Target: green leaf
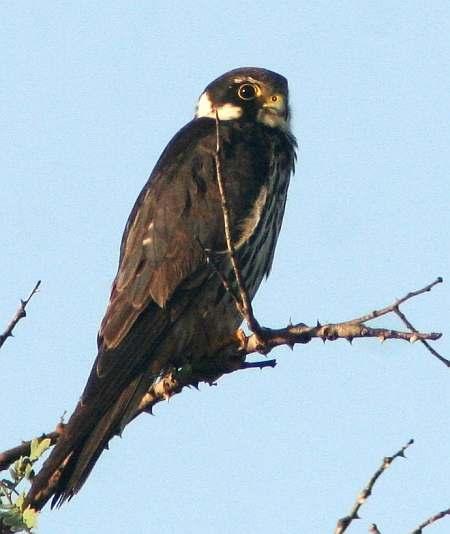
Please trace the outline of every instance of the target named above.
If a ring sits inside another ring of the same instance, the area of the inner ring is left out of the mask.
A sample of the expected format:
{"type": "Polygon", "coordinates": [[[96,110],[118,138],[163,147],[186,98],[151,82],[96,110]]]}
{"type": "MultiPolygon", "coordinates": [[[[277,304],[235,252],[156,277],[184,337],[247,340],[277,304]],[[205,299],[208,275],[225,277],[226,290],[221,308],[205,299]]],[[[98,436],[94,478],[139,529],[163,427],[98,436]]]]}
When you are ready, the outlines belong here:
{"type": "Polygon", "coordinates": [[[0,517],[5,525],[6,525],[17,531],[23,530],[24,524],[22,520],[22,514],[15,508],[5,513],[0,512],[0,517]]]}
{"type": "Polygon", "coordinates": [[[49,438],[39,439],[36,438],[31,441],[30,448],[30,453],[29,457],[32,463],[36,460],[41,457],[44,452],[50,447],[51,441],[49,438]]]}
{"type": "Polygon", "coordinates": [[[23,507],[25,500],[25,495],[23,492],[22,494],[18,496],[14,503],[17,508],[21,511],[23,507]]]}
{"type": "Polygon", "coordinates": [[[28,528],[31,529],[37,526],[38,516],[38,512],[29,506],[23,511],[22,518],[23,516],[23,521],[28,528]]]}

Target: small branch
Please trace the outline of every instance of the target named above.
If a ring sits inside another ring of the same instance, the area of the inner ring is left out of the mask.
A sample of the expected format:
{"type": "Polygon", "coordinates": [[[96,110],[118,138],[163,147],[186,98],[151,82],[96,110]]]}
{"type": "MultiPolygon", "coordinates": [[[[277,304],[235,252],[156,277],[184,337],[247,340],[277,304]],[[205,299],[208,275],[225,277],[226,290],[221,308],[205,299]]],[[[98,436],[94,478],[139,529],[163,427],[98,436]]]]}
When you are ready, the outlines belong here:
{"type": "MultiPolygon", "coordinates": [[[[0,471],[7,469],[8,467],[21,457],[29,456],[30,452],[30,446],[32,440],[28,441],[25,441],[20,445],[0,453],[0,471]]],[[[40,440],[47,438],[51,440],[51,445],[54,445],[63,431],[64,426],[60,423],[57,427],[55,431],[46,434],[42,434],[39,438],[40,440]]]]}
{"type": "MultiPolygon", "coordinates": [[[[448,367],[450,367],[450,361],[437,352],[424,338],[418,340],[426,347],[429,352],[443,363],[448,367]]],[[[411,331],[415,333],[418,333],[417,329],[414,327],[401,310],[397,308],[394,310],[396,314],[411,331]]]]}
{"type": "Polygon", "coordinates": [[[422,534],[423,529],[428,526],[445,517],[446,516],[450,515],[450,508],[446,510],[444,510],[432,516],[419,525],[411,534],[422,534]]]}
{"type": "MultiPolygon", "coordinates": [[[[199,368],[189,366],[176,370],[169,371],[157,382],[153,385],[143,397],[133,417],[135,418],[143,413],[152,413],[154,405],[162,401],[168,400],[174,395],[179,393],[186,387],[193,387],[198,388],[199,382],[204,382],[210,385],[215,385],[217,379],[226,374],[243,369],[273,367],[277,364],[275,360],[269,360],[261,362],[244,362],[245,355],[235,355],[235,357],[218,355],[216,359],[211,359],[199,368]]],[[[0,453],[0,471],[7,469],[12,464],[21,457],[30,455],[31,440],[24,442],[20,445],[0,453]]],[[[61,421],[53,432],[42,434],[39,439],[49,438],[52,446],[56,443],[64,430],[64,425],[61,421]]]]}
{"type": "MultiPolygon", "coordinates": [[[[361,507],[371,495],[374,486],[377,480],[392,463],[397,457],[405,457],[404,451],[415,442],[412,439],[404,446],[392,456],[383,458],[383,462],[371,478],[364,489],[358,495],[349,515],[346,516],[338,520],[334,534],[341,534],[345,532],[352,521],[359,518],[358,512],[361,507]]],[[[374,525],[375,529],[373,532],[378,532],[376,525],[374,525]]]]}
{"type": "Polygon", "coordinates": [[[218,114],[216,109],[216,148],[215,161],[218,186],[221,199],[221,204],[223,215],[226,243],[239,292],[241,301],[237,305],[239,311],[248,324],[249,329],[261,338],[262,329],[254,315],[252,305],[241,274],[237,261],[234,244],[232,240],[230,219],[229,212],[222,175],[221,162],[220,122],[218,114]]]}
{"type": "Polygon", "coordinates": [[[372,311],[372,312],[361,317],[348,321],[348,323],[355,323],[359,324],[382,316],[394,312],[398,309],[400,305],[409,300],[419,295],[430,291],[434,286],[438,284],[443,283],[443,277],[438,277],[435,281],[418,290],[410,292],[403,297],[397,300],[393,303],[381,309],[372,311]]]}
{"type": "MultiPolygon", "coordinates": [[[[333,341],[339,339],[346,339],[351,343],[354,338],[369,337],[377,338],[382,342],[388,339],[402,339],[412,342],[420,341],[426,346],[428,350],[448,367],[450,367],[450,361],[442,356],[429,344],[427,340],[437,341],[443,334],[437,332],[423,333],[414,328],[400,309],[399,305],[416,296],[429,291],[437,284],[441,283],[443,278],[439,277],[432,283],[419,290],[411,292],[402,298],[387,306],[360,317],[339,323],[333,323],[322,325],[318,322],[314,328],[301,323],[280,329],[264,328],[264,349],[266,354],[275,347],[286,344],[292,348],[296,343],[308,343],[314,338],[320,338],[324,341],[333,341]],[[390,313],[397,314],[405,323],[411,331],[405,332],[389,329],[368,327],[365,323],[390,313]]],[[[254,352],[261,351],[261,345],[259,336],[252,335],[248,337],[242,336],[241,348],[248,354],[254,352]]]]}
{"type": "Polygon", "coordinates": [[[39,280],[30,294],[27,299],[20,301],[20,305],[15,314],[3,333],[0,336],[0,348],[2,347],[7,338],[13,336],[13,331],[18,322],[23,318],[26,317],[26,307],[33,296],[38,292],[41,281],[39,280]]]}
{"type": "MultiPolygon", "coordinates": [[[[379,310],[376,310],[364,316],[348,321],[350,323],[355,323],[360,324],[390,313],[395,313],[412,332],[417,333],[419,332],[415,328],[400,309],[400,305],[409,300],[417,296],[430,291],[435,286],[438,284],[443,283],[443,277],[438,277],[435,281],[418,290],[410,292],[403,297],[397,300],[392,304],[379,310]]],[[[450,361],[437,352],[425,339],[421,338],[420,340],[430,353],[438,359],[448,367],[450,367],[450,361]]]]}
{"type": "Polygon", "coordinates": [[[262,369],[266,367],[270,367],[273,368],[277,365],[277,361],[274,359],[270,360],[269,360],[254,362],[244,362],[243,361],[241,369],[246,369],[257,368],[262,369]]]}

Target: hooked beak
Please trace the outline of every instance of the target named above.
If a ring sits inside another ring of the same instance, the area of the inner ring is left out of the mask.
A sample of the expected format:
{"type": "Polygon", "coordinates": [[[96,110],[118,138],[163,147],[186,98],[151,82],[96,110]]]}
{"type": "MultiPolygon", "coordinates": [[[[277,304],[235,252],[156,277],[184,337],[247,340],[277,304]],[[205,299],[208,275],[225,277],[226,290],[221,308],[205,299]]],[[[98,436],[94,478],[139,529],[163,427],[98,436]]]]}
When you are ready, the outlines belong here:
{"type": "Polygon", "coordinates": [[[277,93],[269,96],[263,101],[262,108],[259,115],[258,120],[271,127],[280,127],[284,129],[288,128],[288,111],[285,97],[281,94],[277,93]]]}

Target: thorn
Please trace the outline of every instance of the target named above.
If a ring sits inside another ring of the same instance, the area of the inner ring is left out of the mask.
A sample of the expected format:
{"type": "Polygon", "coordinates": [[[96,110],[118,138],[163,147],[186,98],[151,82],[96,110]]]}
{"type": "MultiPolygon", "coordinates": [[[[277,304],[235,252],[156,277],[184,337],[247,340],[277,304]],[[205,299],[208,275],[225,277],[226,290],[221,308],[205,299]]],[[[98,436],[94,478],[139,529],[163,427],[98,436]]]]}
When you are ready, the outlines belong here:
{"type": "Polygon", "coordinates": [[[382,343],[384,343],[384,342],[386,338],[384,335],[379,335],[381,336],[378,336],[379,341],[382,343]]]}
{"type": "Polygon", "coordinates": [[[292,342],[288,342],[286,343],[288,347],[289,347],[292,352],[294,348],[294,343],[292,342]]]}
{"type": "Polygon", "coordinates": [[[322,325],[318,319],[317,318],[317,322],[316,327],[319,328],[322,326],[322,325]]]}
{"type": "Polygon", "coordinates": [[[321,336],[321,338],[324,344],[325,344],[326,340],[327,340],[326,336],[321,336]]]}
{"type": "Polygon", "coordinates": [[[347,336],[346,338],[350,345],[352,345],[353,339],[355,339],[351,336],[347,336]]]}

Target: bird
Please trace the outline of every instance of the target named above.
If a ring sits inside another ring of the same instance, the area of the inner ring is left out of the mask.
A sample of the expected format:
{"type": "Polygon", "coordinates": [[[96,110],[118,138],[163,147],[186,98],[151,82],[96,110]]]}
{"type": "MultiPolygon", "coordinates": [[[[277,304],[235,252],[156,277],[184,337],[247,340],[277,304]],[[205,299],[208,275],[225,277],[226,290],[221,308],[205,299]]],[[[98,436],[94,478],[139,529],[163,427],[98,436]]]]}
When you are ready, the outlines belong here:
{"type": "Polygon", "coordinates": [[[52,497],[52,507],[71,499],[81,488],[113,436],[119,435],[131,420],[142,397],[163,373],[191,362],[201,362],[213,357],[236,333],[242,322],[242,316],[233,298],[233,292],[238,290],[226,239],[222,202],[225,196],[229,217],[229,231],[237,263],[249,298],[253,299],[261,282],[270,272],[283,217],[290,178],[294,171],[297,143],[292,131],[287,79],[280,74],[263,68],[245,67],[229,71],[212,81],[200,95],[193,119],[178,131],[165,148],[137,199],[126,224],[121,243],[118,269],[97,338],[98,352],[84,390],[56,445],[33,480],[27,498],[28,505],[39,511],[52,497]],[[220,158],[220,177],[223,182],[223,197],[218,184],[217,156],[220,158]],[[217,152],[217,138],[221,148],[217,152]]]}

